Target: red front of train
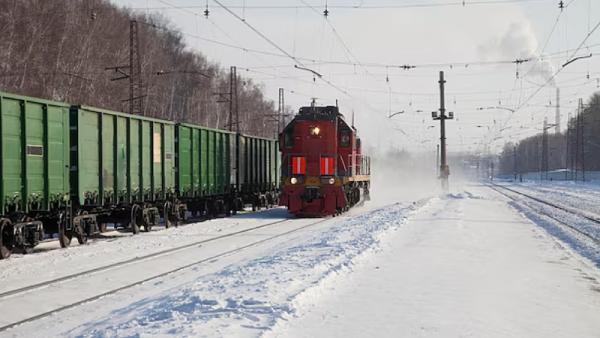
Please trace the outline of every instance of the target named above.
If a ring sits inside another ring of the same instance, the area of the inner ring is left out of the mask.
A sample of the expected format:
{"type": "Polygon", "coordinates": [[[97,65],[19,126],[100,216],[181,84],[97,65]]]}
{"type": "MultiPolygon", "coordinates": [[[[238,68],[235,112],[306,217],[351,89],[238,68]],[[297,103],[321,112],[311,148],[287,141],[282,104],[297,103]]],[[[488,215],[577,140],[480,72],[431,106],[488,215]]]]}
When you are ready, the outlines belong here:
{"type": "Polygon", "coordinates": [[[361,154],[361,143],[354,127],[347,124],[336,106],[312,106],[301,108],[299,112],[280,134],[280,148],[282,155],[282,191],[279,204],[287,207],[290,213],[303,217],[319,217],[341,213],[359,202],[364,195],[368,196],[370,180],[370,161],[368,157],[361,154]]]}

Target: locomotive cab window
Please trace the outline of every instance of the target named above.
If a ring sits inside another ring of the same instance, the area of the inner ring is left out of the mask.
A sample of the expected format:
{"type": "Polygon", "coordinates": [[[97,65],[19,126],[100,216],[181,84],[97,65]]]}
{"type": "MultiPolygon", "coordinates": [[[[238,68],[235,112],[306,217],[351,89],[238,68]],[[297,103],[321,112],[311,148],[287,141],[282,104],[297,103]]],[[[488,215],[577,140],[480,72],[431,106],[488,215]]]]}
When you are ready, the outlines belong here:
{"type": "Polygon", "coordinates": [[[349,147],[350,145],[350,133],[348,132],[342,132],[340,136],[340,146],[343,147],[349,147]]]}
{"type": "Polygon", "coordinates": [[[284,144],[286,148],[292,148],[294,145],[294,140],[293,129],[290,128],[284,132],[284,144]]]}

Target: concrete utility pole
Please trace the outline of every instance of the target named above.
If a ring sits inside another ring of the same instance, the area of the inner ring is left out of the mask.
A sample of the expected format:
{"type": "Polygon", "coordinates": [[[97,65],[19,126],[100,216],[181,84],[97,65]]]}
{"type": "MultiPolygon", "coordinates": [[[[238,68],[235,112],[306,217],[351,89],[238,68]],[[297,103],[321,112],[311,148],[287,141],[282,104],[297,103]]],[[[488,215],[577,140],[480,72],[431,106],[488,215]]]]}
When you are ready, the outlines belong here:
{"type": "Polygon", "coordinates": [[[440,174],[440,146],[441,145],[437,144],[436,159],[436,174],[439,178],[440,174]]]}
{"type": "Polygon", "coordinates": [[[442,188],[446,193],[448,190],[448,185],[449,167],[447,163],[446,144],[445,121],[447,119],[453,119],[454,115],[453,112],[449,112],[448,116],[446,115],[444,86],[446,81],[444,79],[444,72],[440,71],[439,83],[440,87],[440,104],[439,117],[437,112],[432,112],[432,116],[433,120],[440,120],[440,145],[441,150],[440,155],[440,173],[439,177],[442,183],[442,188]]]}
{"type": "Polygon", "coordinates": [[[557,86],[556,91],[556,107],[555,126],[555,132],[557,135],[559,134],[561,129],[560,126],[560,90],[557,86]]]}
{"type": "Polygon", "coordinates": [[[513,148],[513,170],[514,180],[516,183],[517,177],[517,148],[515,145],[513,148]]]}
{"type": "Polygon", "coordinates": [[[277,135],[281,134],[281,129],[284,122],[283,119],[285,107],[284,96],[284,90],[283,88],[279,88],[279,92],[278,113],[279,117],[278,115],[277,135]]]}
{"type": "Polygon", "coordinates": [[[585,127],[583,119],[584,109],[583,99],[579,98],[578,111],[578,124],[581,129],[580,135],[581,137],[581,161],[582,177],[582,181],[585,181],[585,134],[584,136],[585,127]]]}
{"type": "Polygon", "coordinates": [[[140,43],[139,44],[138,23],[136,20],[130,20],[130,74],[129,78],[130,82],[130,95],[129,99],[130,109],[129,108],[131,114],[143,114],[143,99],[142,90],[143,86],[142,82],[141,65],[141,57],[139,49],[140,43]]]}
{"type": "Polygon", "coordinates": [[[129,65],[106,67],[105,70],[113,70],[118,76],[110,80],[113,81],[117,81],[125,79],[129,79],[129,98],[121,101],[129,103],[129,114],[143,114],[143,100],[146,95],[143,95],[143,87],[141,65],[141,58],[139,37],[138,30],[138,20],[130,20],[129,43],[129,65]]]}
{"type": "Polygon", "coordinates": [[[576,115],[575,132],[575,139],[574,162],[574,180],[577,181],[578,179],[578,174],[580,167],[581,169],[582,158],[581,154],[583,153],[582,148],[580,144],[580,140],[583,141],[581,123],[581,119],[582,99],[579,99],[579,101],[576,115]]]}
{"type": "Polygon", "coordinates": [[[547,131],[548,127],[547,118],[545,118],[543,122],[542,146],[541,166],[540,179],[543,180],[547,180],[548,178],[548,173],[549,169],[548,164],[548,133],[547,131]]]}
{"type": "Polygon", "coordinates": [[[229,105],[228,119],[225,126],[229,131],[233,131],[233,126],[236,125],[236,132],[240,132],[239,108],[238,103],[237,69],[237,66],[230,66],[229,92],[217,92],[212,94],[218,96],[217,103],[228,103],[229,105]],[[235,121],[233,120],[235,115],[235,121]]]}
{"type": "Polygon", "coordinates": [[[570,121],[570,115],[569,113],[567,120],[566,144],[565,157],[565,181],[568,180],[569,174],[571,170],[570,167],[570,163],[571,163],[570,159],[571,151],[570,146],[571,148],[570,141],[571,134],[570,121]]]}
{"type": "Polygon", "coordinates": [[[234,123],[236,127],[236,132],[240,133],[239,109],[237,99],[238,99],[237,72],[237,66],[231,66],[230,71],[230,90],[229,95],[230,93],[229,102],[229,130],[232,132],[233,128],[234,123]],[[235,114],[235,123],[233,119],[235,114]]]}

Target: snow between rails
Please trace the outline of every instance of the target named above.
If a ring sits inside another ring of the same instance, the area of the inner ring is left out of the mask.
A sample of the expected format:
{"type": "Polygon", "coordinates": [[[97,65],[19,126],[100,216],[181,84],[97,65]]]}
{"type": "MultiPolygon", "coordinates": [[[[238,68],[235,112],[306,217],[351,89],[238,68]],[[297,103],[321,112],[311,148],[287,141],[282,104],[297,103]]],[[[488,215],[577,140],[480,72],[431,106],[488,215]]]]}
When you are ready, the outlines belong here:
{"type": "Polygon", "coordinates": [[[163,289],[158,295],[146,298],[112,311],[108,316],[86,323],[67,333],[70,336],[93,337],[114,337],[152,335],[186,337],[245,336],[259,336],[275,324],[277,320],[294,313],[293,300],[308,289],[317,285],[326,277],[350,266],[354,258],[370,249],[376,249],[380,236],[401,226],[412,212],[422,206],[424,202],[414,204],[396,204],[347,219],[334,220],[315,232],[300,234],[280,244],[267,255],[231,265],[213,274],[201,275],[192,282],[163,289]]]}

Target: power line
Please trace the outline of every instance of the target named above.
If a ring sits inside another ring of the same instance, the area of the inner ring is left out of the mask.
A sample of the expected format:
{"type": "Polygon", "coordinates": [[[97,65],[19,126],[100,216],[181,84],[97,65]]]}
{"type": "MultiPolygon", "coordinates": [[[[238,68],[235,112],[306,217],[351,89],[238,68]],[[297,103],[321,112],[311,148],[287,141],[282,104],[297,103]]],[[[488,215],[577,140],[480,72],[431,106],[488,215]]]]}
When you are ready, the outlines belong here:
{"type": "MultiPolygon", "coordinates": [[[[559,4],[560,11],[559,12],[556,18],[552,28],[540,52],[538,55],[543,55],[543,54],[547,47],[551,38],[553,35],[564,12],[564,10],[568,8],[575,0],[572,0],[564,6],[563,5],[562,0],[559,4]]],[[[536,61],[531,67],[524,77],[526,77],[534,70],[536,65],[538,64],[541,59],[536,59],[536,61]]]]}
{"type": "MultiPolygon", "coordinates": [[[[419,8],[452,7],[463,7],[487,5],[500,5],[518,3],[545,2],[554,2],[554,0],[493,0],[489,1],[475,0],[473,1],[465,0],[463,1],[439,2],[423,3],[403,4],[359,5],[328,5],[328,9],[366,10],[381,9],[396,9],[419,8]]],[[[282,5],[257,5],[253,6],[249,5],[243,6],[228,6],[229,9],[258,10],[289,10],[306,9],[306,6],[282,5]]],[[[164,10],[168,10],[173,8],[163,7],[142,7],[132,9],[164,10]]],[[[187,9],[204,9],[206,6],[196,5],[190,6],[178,6],[187,9]]]]}
{"type": "MultiPolygon", "coordinates": [[[[219,1],[217,0],[212,0],[216,3],[222,8],[226,10],[230,14],[240,21],[267,42],[275,48],[281,52],[289,58],[293,60],[303,67],[306,67],[304,63],[281,47],[276,43],[265,35],[243,18],[241,17],[219,1]]],[[[323,81],[333,88],[350,97],[352,96],[330,81],[322,77],[318,78],[323,81]]]]}
{"type": "MultiPolygon", "coordinates": [[[[556,77],[570,62],[568,62],[560,67],[551,77],[532,94],[523,102],[521,104],[517,109],[518,111],[521,107],[528,102],[535,96],[545,87],[555,79],[556,77]]],[[[589,31],[585,38],[581,42],[578,46],[573,52],[569,58],[570,61],[583,46],[587,40],[600,26],[600,22],[598,22],[591,31],[589,31]]]]}
{"type": "MultiPolygon", "coordinates": [[[[507,119],[503,125],[504,128],[508,123],[520,109],[521,109],[532,99],[544,88],[549,84],[553,82],[556,77],[569,63],[564,64],[548,78],[546,82],[539,86],[532,94],[528,96],[526,100],[520,103],[507,119]]],[[[573,52],[568,59],[571,60],[578,52],[589,38],[600,26],[600,22],[598,22],[587,34],[578,46],[573,52]]],[[[569,4],[573,2],[576,0],[572,0],[569,4]]]]}

